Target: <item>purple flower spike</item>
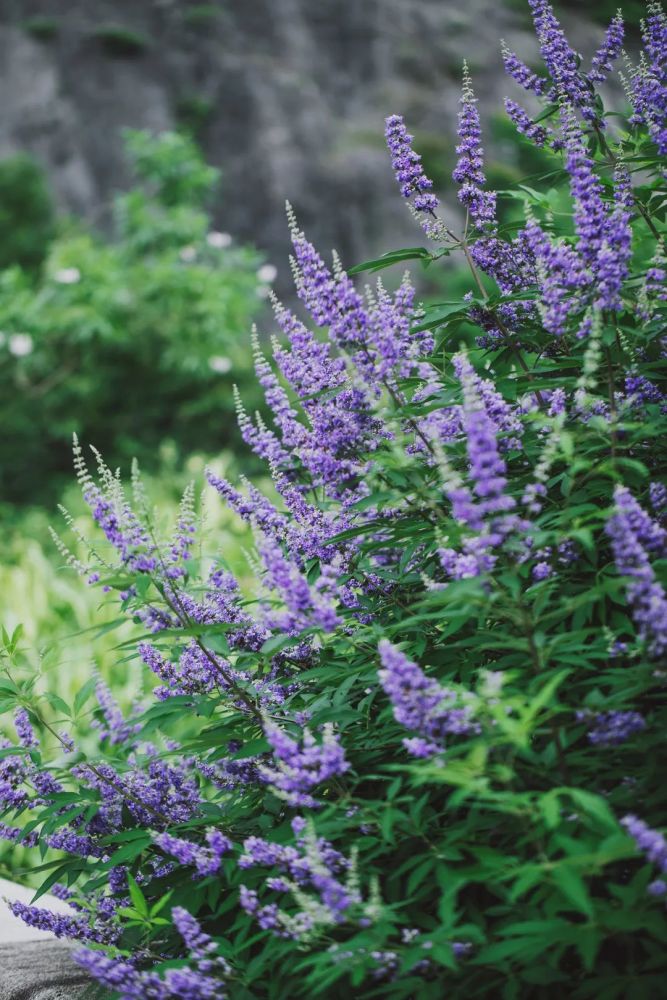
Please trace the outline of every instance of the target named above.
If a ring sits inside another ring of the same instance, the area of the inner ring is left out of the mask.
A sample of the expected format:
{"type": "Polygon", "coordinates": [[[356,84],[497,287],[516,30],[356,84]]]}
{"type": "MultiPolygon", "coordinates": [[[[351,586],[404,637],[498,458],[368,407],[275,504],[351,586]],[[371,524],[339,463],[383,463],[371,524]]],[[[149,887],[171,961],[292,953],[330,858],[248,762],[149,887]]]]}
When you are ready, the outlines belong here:
{"type": "Polygon", "coordinates": [[[504,42],[502,42],[502,56],[506,72],[523,88],[534,93],[539,96],[543,95],[546,91],[548,86],[548,81],[536,74],[510,50],[504,42]]]}
{"type": "Polygon", "coordinates": [[[459,142],[456,148],[458,160],[452,175],[454,180],[459,186],[458,198],[468,210],[473,224],[479,229],[487,229],[495,225],[495,216],[496,200],[495,193],[483,191],[486,180],[483,170],[483,150],[481,144],[481,127],[479,114],[466,62],[464,63],[463,78],[462,106],[459,116],[458,132],[459,142]]]}
{"type": "Polygon", "coordinates": [[[592,721],[592,727],[588,734],[589,743],[600,746],[616,746],[626,741],[634,735],[646,728],[646,723],[642,715],[633,711],[610,711],[596,714],[592,721]]]}
{"type": "Polygon", "coordinates": [[[418,665],[411,661],[387,640],[382,640],[378,646],[382,668],[378,673],[382,686],[392,703],[394,716],[398,723],[419,734],[419,739],[409,739],[404,741],[407,750],[417,756],[424,757],[443,751],[445,738],[449,735],[467,734],[476,731],[469,708],[457,707],[457,695],[425,675],[418,665]]]}
{"type": "Polygon", "coordinates": [[[412,148],[413,136],[407,132],[402,115],[392,115],[385,120],[385,136],[396,178],[400,186],[401,194],[406,200],[410,200],[416,210],[434,215],[439,205],[437,197],[432,193],[433,183],[424,173],[420,156],[412,148]]]}
{"type": "Polygon", "coordinates": [[[30,749],[38,747],[39,743],[35,736],[27,711],[22,708],[18,708],[14,715],[14,724],[20,742],[22,746],[30,749]]]}
{"type": "Polygon", "coordinates": [[[217,874],[220,870],[223,855],[231,849],[232,843],[224,834],[216,830],[209,830],[206,835],[206,847],[202,846],[164,832],[155,835],[154,840],[157,845],[168,854],[175,858],[180,864],[194,867],[201,878],[217,874]]]}
{"type": "Polygon", "coordinates": [[[646,855],[647,859],[659,868],[661,872],[667,873],[667,841],[663,835],[649,827],[646,823],[630,813],[621,820],[621,824],[635,841],[638,849],[646,855]]]}
{"type": "Polygon", "coordinates": [[[533,142],[539,147],[543,147],[547,141],[549,134],[547,129],[533,121],[525,110],[518,104],[509,98],[505,98],[505,109],[510,119],[515,126],[518,132],[533,142]]]}
{"type": "Polygon", "coordinates": [[[274,764],[270,765],[261,765],[259,769],[262,776],[276,794],[292,805],[299,806],[316,807],[320,804],[310,793],[312,789],[333,777],[345,773],[349,768],[339,737],[334,733],[332,724],[324,725],[322,742],[318,743],[313,734],[306,727],[301,743],[294,739],[268,719],[264,723],[265,734],[272,748],[274,764]]]}
{"type": "Polygon", "coordinates": [[[647,548],[653,545],[657,530],[648,527],[650,521],[625,486],[617,486],[615,493],[615,514],[607,521],[606,531],[610,538],[617,569],[620,574],[629,578],[627,592],[633,615],[641,639],[646,641],[649,655],[660,660],[667,651],[667,596],[656,578],[648,557],[647,548]]]}
{"type": "Polygon", "coordinates": [[[619,10],[610,23],[603,41],[600,47],[593,57],[590,71],[587,77],[593,82],[602,83],[612,70],[614,61],[618,58],[623,48],[624,32],[624,24],[621,10],[619,10]]]}
{"type": "Polygon", "coordinates": [[[529,0],[542,57],[553,82],[555,94],[548,94],[550,98],[564,98],[580,111],[586,119],[592,121],[597,119],[593,106],[590,90],[579,71],[579,63],[577,55],[570,46],[550,3],[545,0],[529,0]]]}

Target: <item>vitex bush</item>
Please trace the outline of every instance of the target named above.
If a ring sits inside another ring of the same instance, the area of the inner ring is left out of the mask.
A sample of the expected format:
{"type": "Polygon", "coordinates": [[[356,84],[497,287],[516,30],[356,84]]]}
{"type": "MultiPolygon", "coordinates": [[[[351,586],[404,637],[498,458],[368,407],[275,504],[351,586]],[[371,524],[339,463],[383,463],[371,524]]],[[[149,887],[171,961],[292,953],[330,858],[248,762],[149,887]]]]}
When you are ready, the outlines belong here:
{"type": "MultiPolygon", "coordinates": [[[[12,909],[27,922],[83,942],[77,961],[122,998],[449,997],[632,998],[664,996],[667,873],[665,766],[667,599],[658,578],[665,565],[665,315],[665,195],[667,20],[658,3],[648,4],[640,62],[621,64],[630,117],[606,112],[596,91],[621,55],[624,25],[616,16],[592,61],[572,51],[548,2],[530,0],[545,67],[540,76],[505,48],[507,71],[544,105],[537,117],[508,99],[518,139],[560,150],[562,169],[541,181],[501,193],[523,204],[522,224],[499,228],[494,193],[485,188],[480,122],[468,73],[464,71],[455,175],[465,219],[462,232],[439,204],[400,116],[387,119],[387,139],[400,190],[431,242],[355,268],[372,272],[401,261],[462,253],[471,271],[470,291],[463,299],[419,310],[407,279],[391,294],[381,285],[359,292],[336,259],[329,268],[291,217],[295,280],[310,326],[276,302],[277,338],[269,361],[256,345],[257,376],[274,417],[270,427],[238,410],[243,438],[271,470],[278,502],[210,474],[210,486],[255,530],[255,593],[241,592],[220,553],[195,558],[196,510],[189,491],[171,538],[158,538],[136,474],[130,492],[102,463],[94,479],[77,445],[76,462],[83,493],[104,536],[80,570],[119,600],[144,631],[132,652],[157,678],[154,704],[123,719],[107,689],[97,684],[99,751],[83,754],[66,722],[53,726],[21,671],[20,641],[6,636],[3,706],[16,711],[18,743],[2,749],[3,836],[41,846],[48,874],[42,886],[72,901],[71,917],[15,902],[12,909]],[[472,323],[478,338],[460,346],[472,323]]],[[[79,709],[95,682],[79,692],[79,709]]]]}

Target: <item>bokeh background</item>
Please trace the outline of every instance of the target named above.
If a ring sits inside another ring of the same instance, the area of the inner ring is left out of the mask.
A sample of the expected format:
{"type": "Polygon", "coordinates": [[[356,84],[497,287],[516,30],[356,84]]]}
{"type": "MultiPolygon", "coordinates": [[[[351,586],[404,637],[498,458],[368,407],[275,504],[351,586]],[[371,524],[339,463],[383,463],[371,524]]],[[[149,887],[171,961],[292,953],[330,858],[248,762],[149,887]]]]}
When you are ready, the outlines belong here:
{"type": "MultiPolygon", "coordinates": [[[[510,145],[501,98],[518,95],[501,67],[499,36],[532,66],[540,64],[525,0],[215,0],[0,0],[0,623],[10,631],[23,622],[26,652],[44,688],[70,697],[97,668],[127,703],[148,685],[115,649],[125,634],[111,629],[116,614],[67,567],[47,533],[52,523],[80,554],[86,547],[59,517],[58,503],[64,503],[82,534],[90,530],[70,472],[72,432],[128,474],[132,456],[139,458],[162,516],[170,516],[188,479],[201,483],[205,462],[230,475],[262,476],[240,444],[235,425],[232,385],[237,384],[249,410],[263,405],[253,381],[249,331],[254,321],[265,339],[274,331],[267,299],[270,286],[291,304],[285,200],[289,199],[309,236],[324,253],[335,247],[348,266],[396,247],[418,244],[422,236],[398,196],[383,140],[383,117],[403,113],[455,225],[456,201],[451,183],[462,56],[466,56],[484,119],[488,179],[496,187],[543,170],[549,155],[510,145]]],[[[589,59],[616,7],[616,0],[563,0],[555,5],[574,46],[589,59]]],[[[208,505],[207,536],[242,576],[247,538],[241,526],[214,501],[208,505]]],[[[449,266],[415,274],[423,297],[454,298],[464,278],[449,266]]],[[[643,3],[624,0],[632,52],[643,3]]]]}

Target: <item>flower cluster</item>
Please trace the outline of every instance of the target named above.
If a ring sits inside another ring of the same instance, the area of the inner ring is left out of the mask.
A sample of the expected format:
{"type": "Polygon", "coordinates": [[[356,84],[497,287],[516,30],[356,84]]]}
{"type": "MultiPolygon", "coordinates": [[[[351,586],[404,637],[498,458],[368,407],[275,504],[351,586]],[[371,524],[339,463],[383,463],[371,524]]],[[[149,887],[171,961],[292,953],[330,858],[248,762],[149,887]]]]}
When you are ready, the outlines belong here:
{"type": "Polygon", "coordinates": [[[348,920],[350,916],[349,911],[359,910],[359,921],[362,927],[377,906],[377,901],[362,902],[355,861],[349,861],[332,848],[327,841],[316,836],[313,826],[300,816],[296,816],[291,823],[298,847],[282,847],[257,838],[250,838],[244,842],[245,853],[239,861],[240,868],[247,869],[268,864],[285,874],[267,879],[266,887],[281,894],[290,894],[299,909],[292,914],[274,903],[261,905],[257,891],[241,885],[240,905],[263,927],[280,937],[306,941],[313,935],[348,920]]]}
{"type": "Polygon", "coordinates": [[[313,788],[347,771],[349,767],[339,737],[334,733],[332,724],[325,725],[321,744],[308,728],[304,729],[301,745],[284,731],[267,719],[264,723],[264,731],[272,749],[273,763],[259,766],[259,772],[275,794],[291,805],[311,807],[317,806],[317,801],[310,793],[313,788]]]}
{"type": "Polygon", "coordinates": [[[446,738],[451,735],[469,734],[477,729],[469,706],[462,706],[456,692],[442,687],[437,681],[428,678],[420,668],[387,640],[381,640],[379,651],[382,668],[378,674],[381,684],[392,703],[394,718],[404,727],[417,733],[417,737],[404,739],[403,743],[411,754],[418,757],[426,757],[444,751],[446,738]]]}
{"type": "Polygon", "coordinates": [[[614,513],[607,523],[607,532],[610,538],[616,566],[621,575],[629,578],[627,592],[634,619],[638,626],[640,638],[646,642],[650,654],[658,660],[667,652],[667,595],[655,576],[648,553],[658,545],[664,550],[664,531],[650,519],[636,502],[627,488],[618,485],[614,495],[614,513]]]}
{"type": "Polygon", "coordinates": [[[224,980],[229,975],[230,967],[224,959],[217,954],[217,948],[211,937],[203,932],[195,918],[183,908],[175,907],[172,911],[173,922],[185,945],[193,968],[168,969],[163,977],[157,973],[139,971],[132,962],[120,957],[110,957],[101,952],[86,948],[75,952],[74,959],[102,985],[116,992],[122,1000],[142,1000],[149,997],[155,1000],[170,1000],[177,997],[186,1000],[223,1000],[226,995],[224,980]]]}

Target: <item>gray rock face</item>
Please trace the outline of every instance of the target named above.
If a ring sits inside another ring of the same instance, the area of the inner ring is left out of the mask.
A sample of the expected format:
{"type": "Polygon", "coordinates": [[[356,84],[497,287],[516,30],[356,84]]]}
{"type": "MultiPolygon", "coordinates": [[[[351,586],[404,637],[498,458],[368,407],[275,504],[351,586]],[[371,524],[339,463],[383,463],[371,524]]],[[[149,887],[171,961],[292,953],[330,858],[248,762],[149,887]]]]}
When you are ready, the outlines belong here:
{"type": "MultiPolygon", "coordinates": [[[[283,208],[286,197],[294,204],[300,221],[323,250],[336,246],[347,264],[419,236],[399,200],[383,142],[383,117],[392,112],[404,113],[417,135],[436,137],[451,170],[462,57],[468,58],[483,113],[497,112],[514,85],[504,77],[499,48],[501,35],[527,60],[536,57],[536,46],[527,17],[518,5],[494,0],[362,0],[256,0],[202,4],[175,0],[0,0],[0,156],[19,149],[32,151],[47,167],[60,204],[103,222],[111,193],[127,182],[119,131],[125,126],[160,130],[194,115],[200,119],[200,137],[210,161],[224,168],[224,187],[216,213],[218,226],[267,250],[285,283],[287,239],[283,208]]],[[[576,16],[565,20],[575,44],[589,56],[602,32],[576,16]]]]}
{"type": "Polygon", "coordinates": [[[72,947],[57,941],[46,939],[42,941],[25,942],[0,945],[0,997],[4,1000],[75,1000],[91,994],[91,984],[80,968],[73,963],[69,956],[72,947]]]}

